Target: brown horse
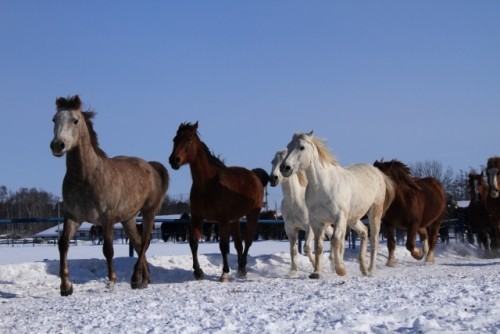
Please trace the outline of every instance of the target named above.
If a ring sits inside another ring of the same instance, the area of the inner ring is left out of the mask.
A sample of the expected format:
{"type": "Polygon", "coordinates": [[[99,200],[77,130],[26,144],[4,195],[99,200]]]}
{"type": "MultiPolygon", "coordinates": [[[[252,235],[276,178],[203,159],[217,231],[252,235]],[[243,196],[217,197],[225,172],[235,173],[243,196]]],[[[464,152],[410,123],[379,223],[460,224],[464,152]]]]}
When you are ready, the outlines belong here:
{"type": "Polygon", "coordinates": [[[53,119],[54,125],[54,137],[50,145],[53,155],[60,157],[66,154],[66,172],[62,188],[65,209],[63,230],[59,240],[61,291],[62,296],[72,295],[73,285],[69,278],[67,255],[70,241],[83,221],[86,221],[103,226],[103,252],[107,262],[108,270],[109,286],[112,287],[116,281],[116,276],[112,261],[114,253],[113,246],[114,223],[120,222],[138,254],[138,258],[131,281],[132,288],[146,288],[150,280],[150,275],[145,254],[150,240],[156,214],[162,202],[168,187],[169,179],[168,173],[164,166],[157,162],[147,162],[138,158],[121,156],[110,159],[99,146],[96,133],[93,128],[92,118],[96,115],[90,111],[82,111],[80,98],[76,95],[70,98],[57,98],[56,103],[57,111],[53,119]],[[140,211],[143,216],[143,228],[142,237],[138,232],[136,226],[136,216],[140,211]]]}
{"type": "Polygon", "coordinates": [[[446,198],[444,190],[439,181],[434,178],[412,178],[409,167],[397,160],[385,162],[380,162],[376,161],[374,165],[391,178],[396,183],[396,195],[394,200],[386,212],[383,218],[384,226],[388,242],[389,255],[387,265],[393,267],[397,264],[394,252],[395,246],[394,230],[397,228],[407,230],[407,236],[406,247],[414,258],[420,260],[426,255],[426,263],[434,263],[434,252],[442,219],[446,213],[446,198]],[[416,247],[416,234],[418,233],[423,244],[423,251],[416,247]],[[428,232],[431,234],[429,239],[428,232]]]}
{"type": "Polygon", "coordinates": [[[500,236],[500,221],[488,213],[487,209],[488,203],[494,201],[488,195],[488,187],[483,174],[469,173],[468,185],[470,201],[467,211],[467,218],[471,225],[473,232],[477,233],[478,242],[487,252],[494,248],[498,247],[498,239],[500,236]]]}
{"type": "Polygon", "coordinates": [[[227,167],[220,159],[213,155],[205,144],[200,139],[197,132],[198,122],[194,124],[184,123],[180,125],[173,141],[174,145],[168,161],[173,169],[177,170],[185,164],[189,164],[193,181],[190,194],[191,217],[189,243],[193,257],[193,263],[194,275],[196,279],[204,279],[204,274],[199,264],[197,255],[198,243],[201,236],[204,219],[219,223],[220,240],[219,244],[223,259],[223,272],[220,280],[225,283],[229,278],[229,268],[227,257],[229,250],[229,230],[230,228],[238,256],[238,272],[244,278],[247,272],[247,256],[255,233],[260,212],[263,205],[264,188],[268,181],[268,175],[261,168],[256,173],[241,167],[227,167]],[[243,251],[242,239],[240,232],[240,219],[246,215],[247,229],[245,235],[245,248],[243,251]]]}

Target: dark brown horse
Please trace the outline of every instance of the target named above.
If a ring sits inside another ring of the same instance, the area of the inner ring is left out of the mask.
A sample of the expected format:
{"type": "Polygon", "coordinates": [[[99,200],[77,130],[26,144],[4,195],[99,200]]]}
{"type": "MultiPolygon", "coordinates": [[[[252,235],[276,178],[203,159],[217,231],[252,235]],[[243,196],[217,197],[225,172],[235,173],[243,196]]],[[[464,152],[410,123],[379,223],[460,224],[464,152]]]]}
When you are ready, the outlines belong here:
{"type": "Polygon", "coordinates": [[[96,243],[100,245],[102,243],[103,239],[103,230],[101,225],[92,225],[89,232],[89,235],[93,245],[94,244],[96,243]]]}
{"type": "Polygon", "coordinates": [[[489,214],[487,209],[488,203],[494,201],[488,195],[488,187],[483,174],[469,173],[468,186],[470,201],[467,211],[467,218],[471,225],[472,229],[477,235],[479,245],[485,249],[488,253],[492,248],[498,248],[498,239],[500,236],[500,220],[489,214]]]}
{"type": "Polygon", "coordinates": [[[66,174],[64,178],[62,191],[65,209],[63,230],[59,240],[61,291],[62,296],[72,295],[73,285],[69,278],[67,255],[70,241],[83,221],[86,221],[103,226],[103,252],[107,262],[108,269],[109,287],[113,286],[117,279],[113,265],[113,240],[114,224],[120,222],[138,254],[138,258],[131,281],[132,288],[142,288],[147,287],[150,277],[145,254],[150,240],[156,214],[164,198],[169,182],[168,173],[164,166],[157,162],[147,162],[139,158],[122,156],[109,159],[104,151],[99,147],[96,133],[93,128],[92,120],[94,113],[90,111],[82,112],[80,98],[76,96],[69,98],[60,98],[56,100],[57,111],[53,119],[54,125],[54,137],[50,145],[53,155],[59,157],[66,155],[66,174]],[[143,228],[142,237],[138,232],[136,226],[136,216],[140,211],[143,216],[143,228]]]}
{"type": "Polygon", "coordinates": [[[247,256],[256,230],[257,222],[263,203],[264,188],[268,181],[268,175],[259,168],[258,174],[242,167],[228,167],[218,158],[212,154],[208,148],[200,139],[197,132],[198,122],[194,124],[188,123],[181,124],[173,141],[174,145],[169,161],[173,169],[178,170],[183,164],[189,164],[193,181],[190,194],[191,216],[189,243],[193,257],[193,263],[194,275],[196,279],[204,279],[204,274],[199,264],[197,254],[199,240],[202,234],[204,219],[219,223],[220,240],[219,244],[223,259],[223,272],[220,280],[225,283],[229,278],[229,268],[227,257],[229,250],[229,230],[231,230],[238,257],[238,271],[243,278],[247,274],[247,256]],[[240,231],[240,219],[245,215],[248,224],[245,236],[245,246],[244,251],[240,231]]]}
{"type": "Polygon", "coordinates": [[[419,260],[426,256],[426,263],[434,263],[434,252],[442,219],[446,213],[446,198],[444,190],[439,181],[434,178],[412,178],[409,167],[397,160],[393,160],[386,162],[380,162],[376,161],[374,165],[387,175],[395,182],[396,188],[396,195],[394,200],[386,212],[383,218],[383,223],[388,242],[389,255],[387,265],[393,267],[396,265],[394,232],[396,228],[407,230],[407,236],[406,247],[414,258],[419,260]],[[416,236],[418,232],[423,244],[423,250],[416,247],[416,236]]]}

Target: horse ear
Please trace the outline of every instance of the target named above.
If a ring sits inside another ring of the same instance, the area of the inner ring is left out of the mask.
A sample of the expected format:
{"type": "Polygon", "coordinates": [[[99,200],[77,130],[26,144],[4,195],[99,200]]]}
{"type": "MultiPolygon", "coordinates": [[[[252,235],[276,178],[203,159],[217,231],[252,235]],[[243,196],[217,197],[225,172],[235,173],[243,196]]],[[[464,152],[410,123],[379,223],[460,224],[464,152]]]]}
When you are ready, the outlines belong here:
{"type": "Polygon", "coordinates": [[[305,135],[309,136],[312,136],[314,132],[314,129],[312,130],[308,133],[305,135]]]}
{"type": "Polygon", "coordinates": [[[57,97],[55,103],[58,108],[63,106],[65,104],[66,100],[65,98],[61,97],[57,97]]]}
{"type": "Polygon", "coordinates": [[[197,130],[198,128],[198,121],[196,121],[196,123],[194,125],[194,129],[197,130]]]}
{"type": "Polygon", "coordinates": [[[79,96],[77,95],[76,95],[71,98],[70,102],[74,110],[79,109],[81,108],[81,101],[79,96]]]}

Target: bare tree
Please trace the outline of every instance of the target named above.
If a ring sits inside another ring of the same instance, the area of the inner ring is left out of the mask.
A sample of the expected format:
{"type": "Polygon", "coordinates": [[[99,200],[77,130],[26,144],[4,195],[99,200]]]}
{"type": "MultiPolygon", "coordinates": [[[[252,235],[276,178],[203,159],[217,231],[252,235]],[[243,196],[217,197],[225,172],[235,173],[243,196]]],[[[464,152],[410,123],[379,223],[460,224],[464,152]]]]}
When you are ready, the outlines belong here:
{"type": "Polygon", "coordinates": [[[453,194],[453,184],[455,180],[453,168],[449,167],[445,170],[443,166],[440,161],[434,160],[428,160],[423,162],[416,162],[410,166],[413,176],[421,178],[426,177],[433,177],[440,181],[445,190],[446,194],[453,194]]]}

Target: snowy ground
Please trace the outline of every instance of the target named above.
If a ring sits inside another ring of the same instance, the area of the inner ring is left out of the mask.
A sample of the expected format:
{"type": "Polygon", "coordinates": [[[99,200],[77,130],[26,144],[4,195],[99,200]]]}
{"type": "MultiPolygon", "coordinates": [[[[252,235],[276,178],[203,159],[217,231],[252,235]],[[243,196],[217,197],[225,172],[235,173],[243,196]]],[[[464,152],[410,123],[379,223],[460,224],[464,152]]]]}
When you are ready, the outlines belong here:
{"type": "Polygon", "coordinates": [[[0,247],[0,333],[303,333],[310,332],[363,333],[500,332],[500,258],[484,259],[473,246],[453,242],[448,245],[438,245],[436,265],[430,266],[412,259],[403,247],[397,247],[398,265],[395,269],[386,267],[387,252],[385,244],[381,244],[376,277],[362,277],[358,269],[357,250],[346,250],[347,275],[341,278],[332,273],[324,255],[324,276],[318,280],[307,279],[312,268],[306,257],[299,257],[299,277],[289,277],[290,258],[286,241],[258,241],[252,247],[247,281],[235,277],[236,260],[233,250],[230,259],[232,270],[231,282],[224,284],[217,282],[221,271],[221,258],[216,244],[207,243],[200,246],[200,261],[207,278],[202,281],[194,281],[191,270],[191,258],[188,244],[154,243],[148,252],[153,281],[147,290],[131,290],[129,283],[135,258],[128,258],[128,245],[115,244],[115,262],[119,281],[112,292],[106,289],[106,265],[99,246],[79,245],[70,247],[70,275],[75,285],[74,295],[67,297],[59,296],[58,259],[57,247],[48,245],[0,247]]]}

